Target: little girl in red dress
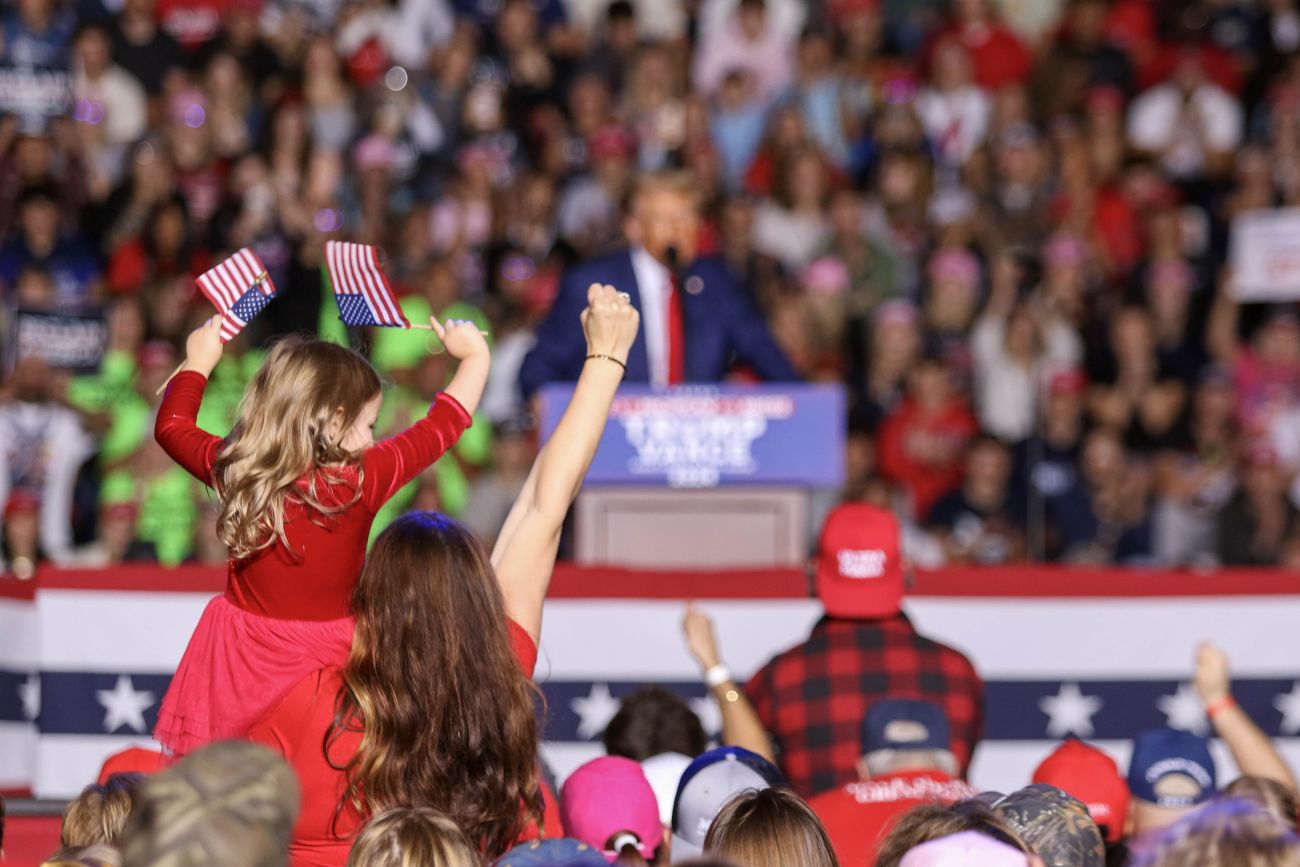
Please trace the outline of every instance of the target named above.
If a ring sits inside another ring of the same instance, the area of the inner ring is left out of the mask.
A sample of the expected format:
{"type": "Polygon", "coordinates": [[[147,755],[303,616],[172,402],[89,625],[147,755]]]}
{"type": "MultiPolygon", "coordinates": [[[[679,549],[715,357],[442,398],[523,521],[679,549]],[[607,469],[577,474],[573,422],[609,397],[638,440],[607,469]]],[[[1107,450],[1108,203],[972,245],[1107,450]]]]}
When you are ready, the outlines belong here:
{"type": "Polygon", "coordinates": [[[215,489],[220,502],[218,534],[230,552],[226,593],[212,600],[201,617],[162,704],[154,736],[171,755],[181,756],[208,742],[240,736],[308,672],[345,663],[354,634],[349,602],[365,558],[367,541],[376,512],[397,491],[446,452],[468,427],[487,380],[489,347],[473,322],[432,323],[449,354],[460,361],[457,373],[423,418],[399,435],[375,444],[372,429],[382,400],[380,378],[365,359],[348,348],[322,341],[288,337],[276,344],[242,398],[239,421],[224,440],[198,429],[196,420],[207,378],[221,357],[220,317],[215,317],[188,337],[186,363],[169,385],[156,419],[155,438],[168,454],[195,477],[215,489]]]}

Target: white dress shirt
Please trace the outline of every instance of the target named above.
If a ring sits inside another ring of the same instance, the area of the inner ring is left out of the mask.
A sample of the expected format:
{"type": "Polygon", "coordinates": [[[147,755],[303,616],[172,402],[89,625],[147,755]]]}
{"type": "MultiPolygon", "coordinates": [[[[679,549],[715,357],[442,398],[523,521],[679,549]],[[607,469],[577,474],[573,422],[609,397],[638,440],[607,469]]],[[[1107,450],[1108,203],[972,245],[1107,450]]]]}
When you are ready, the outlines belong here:
{"type": "MultiPolygon", "coordinates": [[[[662,388],[668,384],[669,356],[667,318],[671,276],[669,269],[641,247],[636,247],[631,250],[632,264],[641,301],[641,314],[647,353],[651,386],[662,388]]],[[[620,291],[627,291],[626,287],[616,287],[620,291]]]]}

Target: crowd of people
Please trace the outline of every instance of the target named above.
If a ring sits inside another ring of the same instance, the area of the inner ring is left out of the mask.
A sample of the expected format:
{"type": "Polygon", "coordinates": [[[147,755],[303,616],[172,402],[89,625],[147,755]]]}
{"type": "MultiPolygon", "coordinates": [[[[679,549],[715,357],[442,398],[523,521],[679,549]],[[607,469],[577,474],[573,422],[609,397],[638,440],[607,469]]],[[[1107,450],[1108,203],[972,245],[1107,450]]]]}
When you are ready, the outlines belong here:
{"type": "MultiPolygon", "coordinates": [[[[218,436],[231,431],[239,398],[275,335],[306,332],[361,346],[392,387],[376,429],[382,435],[404,428],[448,378],[448,357],[426,353],[426,332],[348,333],[339,322],[320,268],[325,239],[373,244],[410,320],[470,318],[490,333],[497,364],[476,422],[451,453],[389,500],[376,529],[409,508],[438,508],[492,539],[536,449],[527,396],[547,377],[575,377],[573,363],[546,356],[554,337],[573,335],[592,263],[630,241],[620,274],[641,283],[668,266],[624,203],[644,173],[685,169],[699,208],[687,246],[708,286],[726,284],[726,335],[696,328],[687,279],[684,381],[763,377],[842,382],[850,395],[845,496],[895,506],[908,522],[908,549],[920,565],[1038,560],[1199,566],[1300,563],[1294,480],[1300,459],[1300,331],[1294,302],[1238,303],[1228,252],[1236,214],[1290,204],[1300,193],[1299,15],[1292,2],[1101,0],[743,0],[349,0],[343,3],[278,0],[24,0],[5,13],[0,61],[0,297],[5,345],[0,462],[7,567],[26,576],[45,558],[61,564],[223,562],[214,503],[155,447],[147,432],[188,330],[212,313],[192,278],[241,246],[256,251],[280,294],[229,350],[209,387],[202,424],[218,436]]],[[[659,382],[673,320],[646,316],[646,352],[630,357],[633,375],[659,382]]],[[[665,303],[648,284],[637,294],[644,313],[665,303]]]]}
{"type": "Polygon", "coordinates": [[[1300,565],[1300,322],[1294,301],[1249,304],[1228,251],[1235,218],[1300,196],[1300,14],[1292,0],[950,0],[396,0],[80,0],[18,0],[0,30],[0,287],[8,363],[0,412],[0,483],[6,564],[24,578],[42,563],[227,563],[227,590],[206,607],[162,703],[147,775],[111,774],[68,807],[58,863],[145,865],[636,865],[1065,867],[1300,864],[1295,776],[1232,695],[1226,659],[1212,644],[1199,650],[1194,683],[1243,778],[1223,787],[1205,737],[1166,728],[1136,735],[1127,775],[1095,747],[1067,741],[1014,793],[975,792],[963,781],[982,733],[983,687],[972,661],[915,628],[902,609],[905,562],[1300,565]],[[539,763],[536,667],[542,612],[562,533],[620,385],[757,380],[840,382],[848,395],[845,488],[828,496],[814,575],[825,613],[807,639],[737,684],[706,616],[688,609],[683,630],[722,717],[722,745],[711,751],[689,706],[661,691],[629,698],[605,735],[609,754],[572,772],[555,793],[539,763]],[[349,330],[339,322],[323,250],[335,238],[372,245],[414,329],[349,330]],[[279,294],[233,342],[193,278],[245,246],[258,254],[279,294]],[[543,383],[576,383],[551,438],[535,447],[531,401],[543,383]]]}
{"type": "MultiPolygon", "coordinates": [[[[466,530],[426,512],[401,518],[381,534],[357,586],[355,645],[344,667],[313,672],[241,739],[204,745],[178,760],[135,749],[108,759],[101,773],[64,811],[61,847],[43,867],[665,867],[1295,867],[1300,864],[1296,777],[1276,747],[1234,699],[1228,657],[1210,642],[1197,649],[1191,680],[1237,776],[1214,757],[1207,736],[1166,727],[1137,734],[1124,772],[1103,749],[1070,737],[1045,755],[1024,787],[1008,793],[977,790],[965,778],[982,726],[983,689],[979,676],[961,653],[915,631],[904,613],[898,525],[889,513],[864,504],[840,507],[822,534],[817,590],[826,613],[806,641],[776,656],[743,686],[732,680],[710,618],[688,605],[682,634],[721,713],[720,745],[711,748],[702,721],[683,697],[653,686],[626,695],[602,736],[606,754],[574,769],[557,789],[537,749],[537,723],[530,681],[554,537],[573,467],[551,449],[538,460],[534,507],[515,512],[517,540],[487,556],[466,530]],[[882,557],[879,583],[860,580],[862,545],[882,557]]],[[[561,435],[581,452],[593,445],[599,428],[578,409],[561,435]]],[[[582,398],[610,399],[615,376],[595,386],[589,375],[582,398]]]]}

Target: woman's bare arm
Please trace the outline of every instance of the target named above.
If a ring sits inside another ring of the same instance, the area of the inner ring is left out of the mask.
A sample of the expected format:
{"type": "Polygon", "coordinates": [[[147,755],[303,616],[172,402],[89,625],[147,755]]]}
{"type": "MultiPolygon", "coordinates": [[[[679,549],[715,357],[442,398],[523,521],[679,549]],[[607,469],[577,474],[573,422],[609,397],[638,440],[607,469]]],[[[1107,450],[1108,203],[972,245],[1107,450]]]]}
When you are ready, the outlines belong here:
{"type": "Polygon", "coordinates": [[[593,284],[588,293],[589,306],[582,316],[589,354],[571,399],[552,436],[540,452],[520,494],[505,521],[491,558],[506,601],[507,614],[536,640],[540,634],[542,610],[557,553],[562,525],[595,453],[618,385],[622,380],[626,359],[639,325],[639,316],[626,297],[612,287],[593,284]]]}

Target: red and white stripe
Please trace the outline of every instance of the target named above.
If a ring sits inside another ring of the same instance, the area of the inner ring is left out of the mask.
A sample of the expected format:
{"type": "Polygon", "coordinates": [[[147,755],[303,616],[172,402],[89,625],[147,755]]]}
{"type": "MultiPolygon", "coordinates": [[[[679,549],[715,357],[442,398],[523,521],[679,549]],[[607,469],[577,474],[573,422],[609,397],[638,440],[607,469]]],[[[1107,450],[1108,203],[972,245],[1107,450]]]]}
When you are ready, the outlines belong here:
{"type": "Polygon", "coordinates": [[[375,246],[330,240],[325,243],[325,256],[335,294],[362,295],[378,324],[408,328],[410,324],[397,303],[386,277],[379,267],[375,246]]]}
{"type": "Polygon", "coordinates": [[[198,277],[196,282],[202,292],[214,305],[222,315],[221,339],[224,344],[234,338],[247,323],[232,314],[231,309],[249,289],[261,282],[261,291],[268,295],[274,295],[275,291],[266,273],[266,268],[256,254],[248,248],[243,248],[198,277]]]}

